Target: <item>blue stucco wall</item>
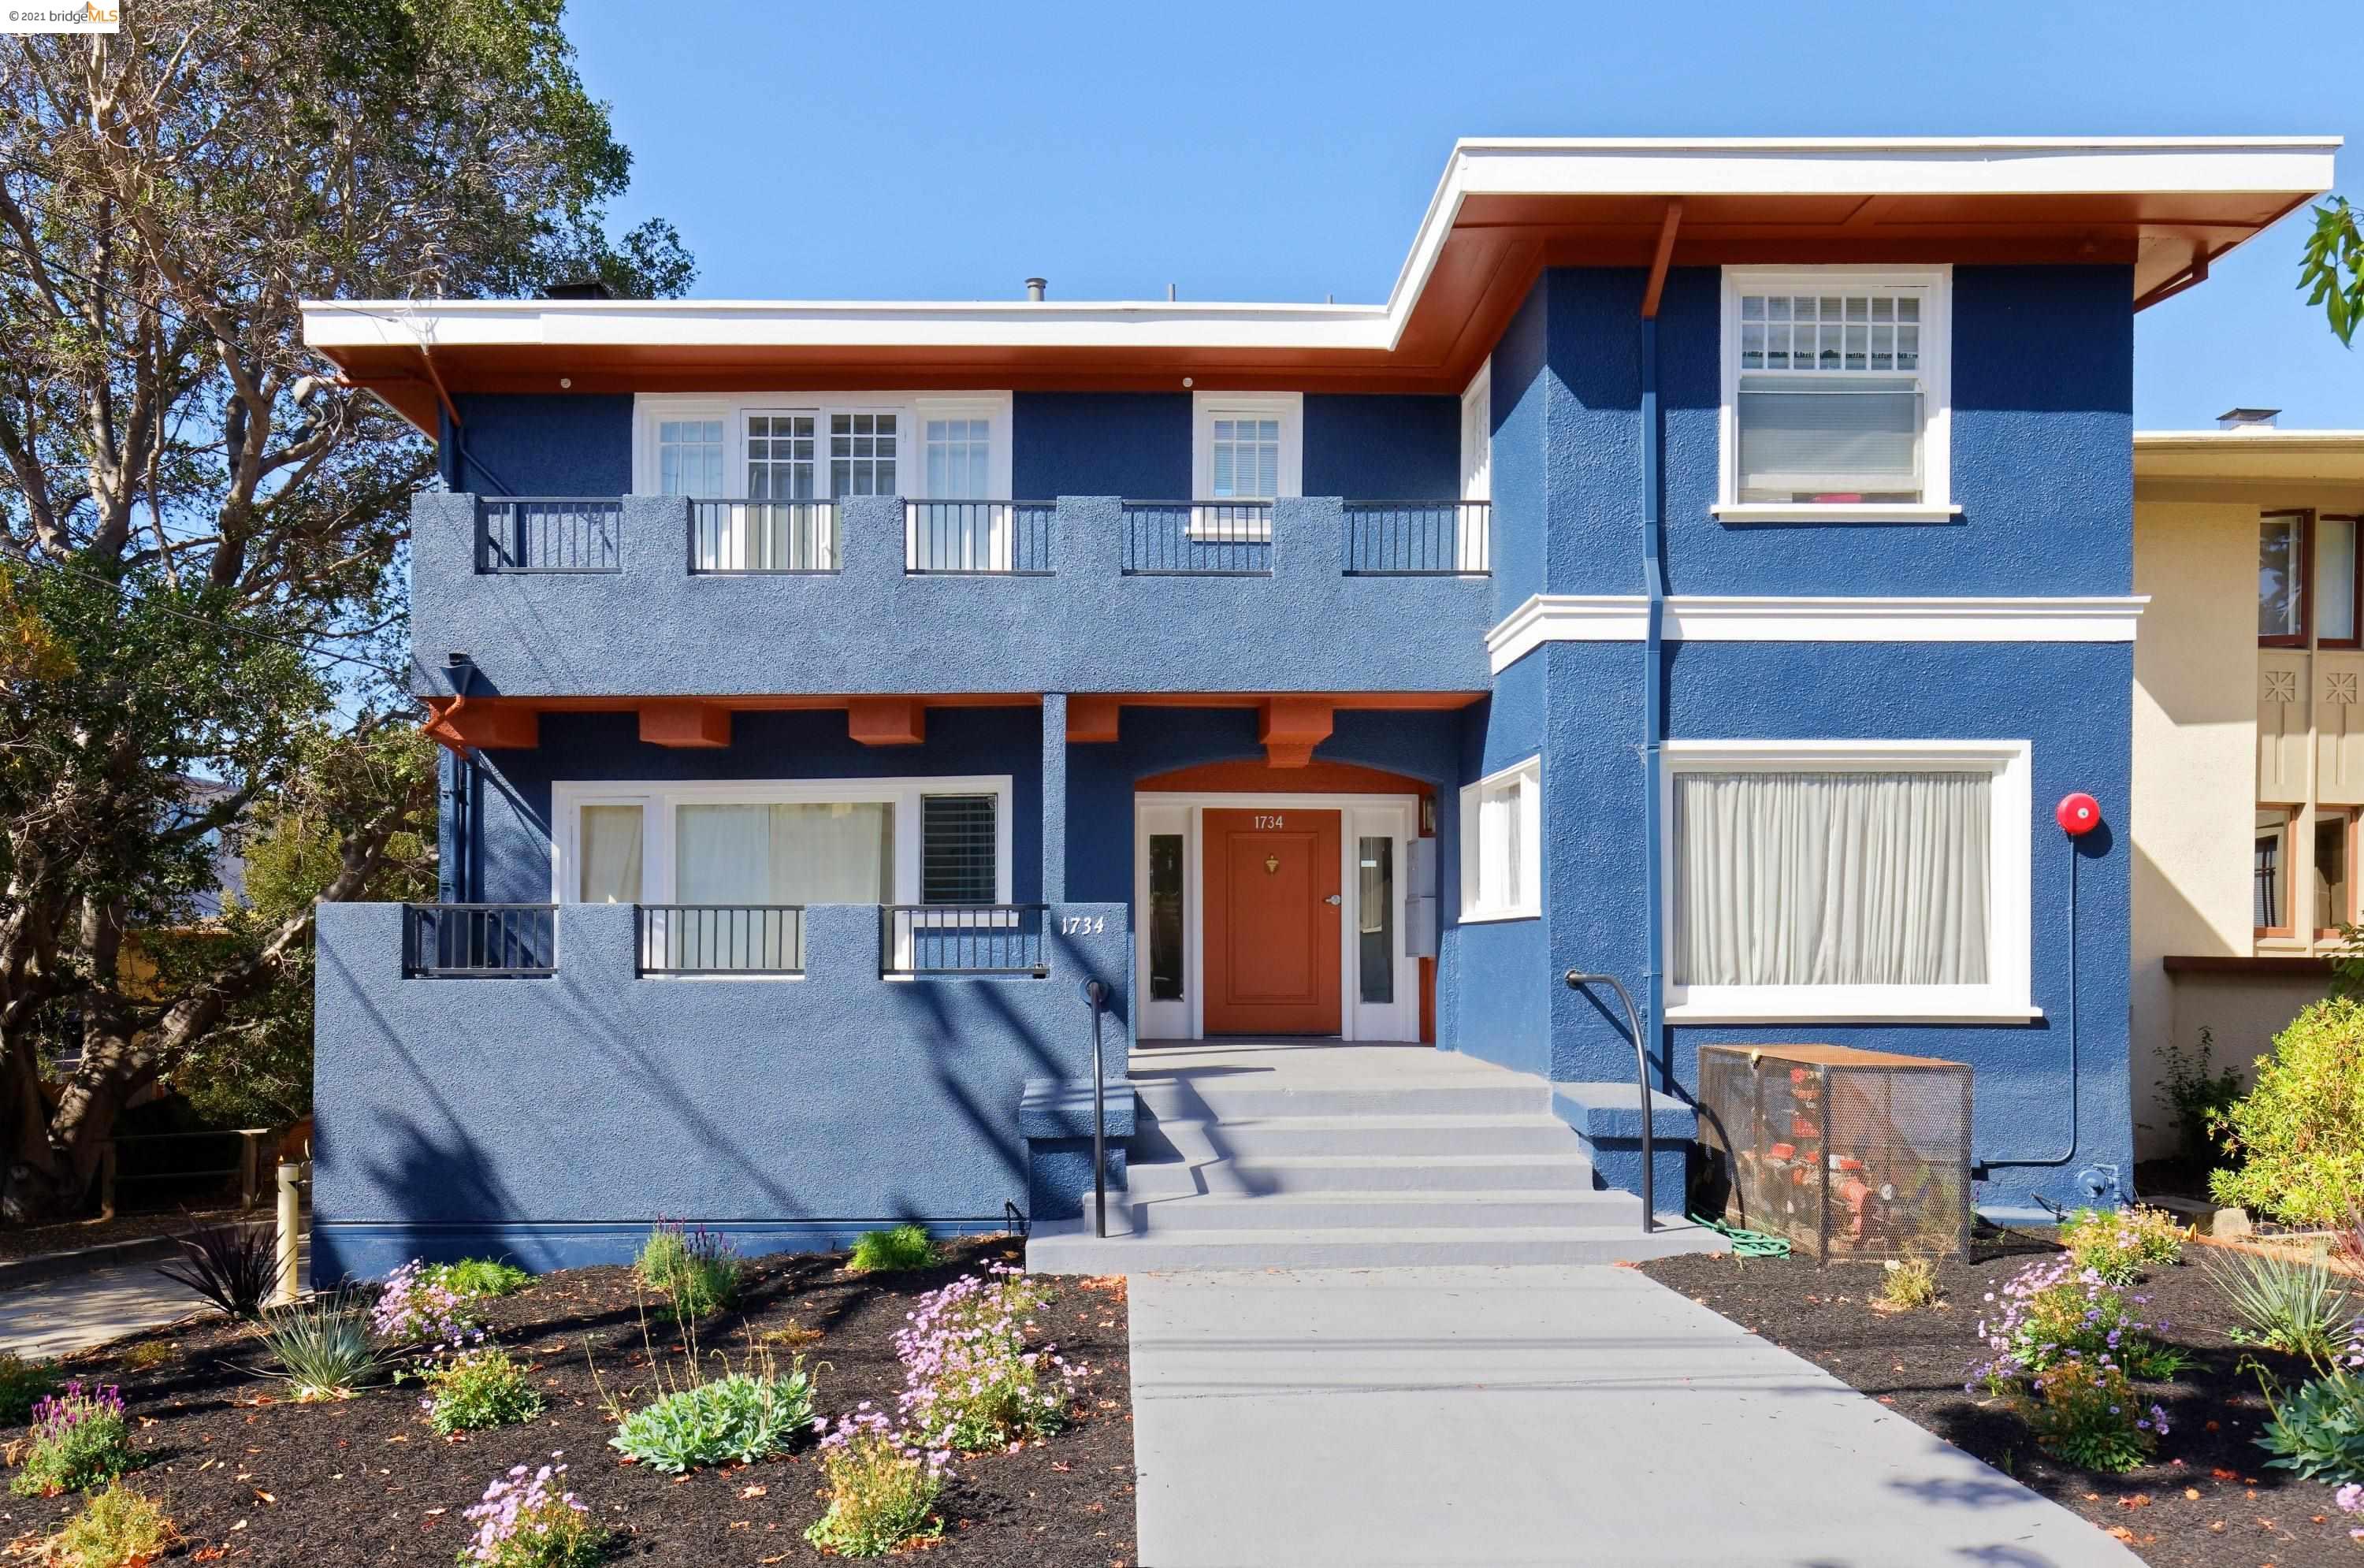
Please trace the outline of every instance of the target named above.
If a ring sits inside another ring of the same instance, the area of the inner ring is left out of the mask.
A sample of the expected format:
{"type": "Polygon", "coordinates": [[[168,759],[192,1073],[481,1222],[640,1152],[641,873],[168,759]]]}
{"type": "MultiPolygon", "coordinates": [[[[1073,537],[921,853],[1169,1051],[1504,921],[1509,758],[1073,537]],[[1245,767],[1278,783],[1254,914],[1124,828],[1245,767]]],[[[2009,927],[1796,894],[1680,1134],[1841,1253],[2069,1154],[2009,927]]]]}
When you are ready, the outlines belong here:
{"type": "Polygon", "coordinates": [[[1368,500],[1426,500],[1459,495],[1459,398],[1439,395],[1340,395],[1309,394],[1303,398],[1302,493],[1368,500]]]}
{"type": "Polygon", "coordinates": [[[1129,576],[1121,573],[1122,516],[1116,497],[1062,499],[1054,518],[1054,576],[909,575],[904,570],[904,510],[894,499],[856,499],[842,507],[842,572],[817,575],[693,575],[686,571],[687,504],[663,496],[626,499],[619,521],[620,573],[483,575],[474,571],[475,499],[437,493],[413,500],[413,644],[425,682],[454,650],[474,657],[480,695],[627,695],[978,692],[1483,690],[1489,677],[1482,637],[1496,617],[1493,583],[1481,577],[1348,577],[1342,573],[1344,515],[1337,498],[1306,497],[1275,505],[1270,577],[1129,576]]]}
{"type": "Polygon", "coordinates": [[[462,440],[452,442],[447,424],[442,453],[445,481],[452,489],[487,495],[570,496],[622,495],[631,488],[632,397],[630,394],[460,395],[453,399],[463,420],[462,440]]]}
{"type": "Polygon", "coordinates": [[[467,897],[492,902],[540,902],[550,898],[551,784],[555,781],[783,780],[1003,774],[1011,775],[1012,891],[1017,902],[1042,898],[1041,712],[1033,707],[937,708],[928,715],[928,740],[919,746],[876,747],[853,741],[844,711],[753,712],[733,715],[732,745],[716,749],[659,747],[640,742],[635,715],[567,712],[542,716],[538,749],[485,752],[470,862],[476,867],[467,897]]]}
{"type": "Polygon", "coordinates": [[[802,980],[641,979],[634,973],[634,911],[627,906],[567,905],[558,914],[556,976],[543,980],[409,980],[401,975],[399,906],[324,906],[318,935],[314,1280],[381,1277],[406,1258],[507,1253],[534,1270],[627,1259],[660,1215],[730,1230],[748,1251],[839,1244],[879,1220],[918,1219],[945,1229],[999,1226],[1004,1202],[1028,1203],[1027,1148],[1017,1125],[1026,1078],[1088,1079],[1089,1020],[1076,990],[1087,976],[1108,982],[1117,999],[1107,1051],[1120,1073],[1125,1050],[1130,940],[1122,908],[1067,905],[1051,912],[1051,978],[881,980],[877,911],[863,906],[816,906],[808,912],[808,976],[802,980]],[[1056,935],[1065,915],[1102,918],[1104,935],[1056,935]]]}
{"type": "Polygon", "coordinates": [[[1141,499],[1190,499],[1191,397],[1188,393],[1132,394],[1023,392],[1013,394],[1012,481],[1014,498],[1048,499],[1062,495],[1115,495],[1141,499]]]}
{"type": "MultiPolygon", "coordinates": [[[[1445,925],[1441,936],[1438,1022],[1439,1045],[1548,1078],[1552,1063],[1547,930],[1555,884],[1544,880],[1544,917],[1461,924],[1457,917],[1460,907],[1458,787],[1542,752],[1551,716],[1544,661],[1531,656],[1500,673],[1489,701],[1464,715],[1459,775],[1440,801],[1440,830],[1446,817],[1455,822],[1454,843],[1442,849],[1440,906],[1445,925]]],[[[1545,851],[1567,828],[1551,823],[1545,833],[1545,851]]]]}

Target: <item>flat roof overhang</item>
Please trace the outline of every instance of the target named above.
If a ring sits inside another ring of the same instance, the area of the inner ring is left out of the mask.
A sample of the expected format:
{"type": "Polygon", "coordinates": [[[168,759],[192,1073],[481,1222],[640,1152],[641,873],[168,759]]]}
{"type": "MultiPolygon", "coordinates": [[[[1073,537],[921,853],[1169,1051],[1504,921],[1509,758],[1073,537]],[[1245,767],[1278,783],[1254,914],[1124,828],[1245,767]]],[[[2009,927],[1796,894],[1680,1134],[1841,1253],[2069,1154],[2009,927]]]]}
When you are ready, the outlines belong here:
{"type": "Polygon", "coordinates": [[[2245,501],[2317,491],[2364,491],[2364,430],[2251,428],[2227,430],[2135,431],[2133,439],[2136,501],[2229,499],[2245,501]]]}
{"type": "Polygon", "coordinates": [[[2135,309],[2203,280],[2213,260],[2331,187],[2337,137],[2158,139],[1961,139],[1678,141],[1569,139],[1464,140],[1456,145],[1387,303],[1351,306],[1174,302],[548,301],[322,301],[304,305],[306,341],[429,432],[445,392],[574,392],[895,389],[1178,390],[1183,376],[1212,388],[1458,393],[1546,266],[1651,266],[1671,206],[1680,204],[1670,264],[2083,263],[2131,266],[2135,309]]]}

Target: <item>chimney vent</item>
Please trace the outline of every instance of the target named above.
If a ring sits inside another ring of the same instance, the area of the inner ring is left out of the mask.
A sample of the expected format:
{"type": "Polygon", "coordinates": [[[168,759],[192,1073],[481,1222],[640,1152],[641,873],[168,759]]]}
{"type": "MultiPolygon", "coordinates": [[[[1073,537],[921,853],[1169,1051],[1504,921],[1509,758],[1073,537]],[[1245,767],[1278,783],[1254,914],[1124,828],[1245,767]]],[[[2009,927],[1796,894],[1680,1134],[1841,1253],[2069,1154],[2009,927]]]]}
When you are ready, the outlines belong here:
{"type": "Polygon", "coordinates": [[[2280,408],[2235,407],[2220,415],[2217,420],[2219,428],[2226,430],[2247,429],[2269,429],[2277,428],[2280,408]]]}
{"type": "Polygon", "coordinates": [[[595,278],[579,278],[552,282],[541,291],[542,297],[552,300],[608,300],[616,296],[607,284],[595,278]]]}
{"type": "Polygon", "coordinates": [[[1031,277],[1025,280],[1026,296],[1029,302],[1041,303],[1045,299],[1046,280],[1040,277],[1031,277]]]}

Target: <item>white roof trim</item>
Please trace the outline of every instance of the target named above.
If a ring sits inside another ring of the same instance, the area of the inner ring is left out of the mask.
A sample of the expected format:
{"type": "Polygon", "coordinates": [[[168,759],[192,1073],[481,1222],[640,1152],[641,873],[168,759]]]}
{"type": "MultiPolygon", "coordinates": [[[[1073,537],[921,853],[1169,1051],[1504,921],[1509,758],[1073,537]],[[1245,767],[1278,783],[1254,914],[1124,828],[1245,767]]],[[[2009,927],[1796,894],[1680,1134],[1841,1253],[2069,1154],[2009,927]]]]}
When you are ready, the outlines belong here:
{"type": "Polygon", "coordinates": [[[305,301],[305,340],[316,347],[526,345],[975,346],[1393,350],[1466,197],[1473,195],[2118,194],[2325,191],[2332,184],[2336,137],[1706,139],[1466,139],[1456,144],[1384,306],[1129,301],[305,301]]]}
{"type": "MultiPolygon", "coordinates": [[[[1678,595],[1667,597],[1663,636],[1674,641],[1890,642],[2131,642],[2148,595],[2026,597],[1748,596],[1678,595]]],[[[1491,670],[1497,674],[1547,643],[1558,641],[1639,641],[1646,632],[1646,600],[1640,595],[1533,595],[1487,634],[1491,670]]]]}

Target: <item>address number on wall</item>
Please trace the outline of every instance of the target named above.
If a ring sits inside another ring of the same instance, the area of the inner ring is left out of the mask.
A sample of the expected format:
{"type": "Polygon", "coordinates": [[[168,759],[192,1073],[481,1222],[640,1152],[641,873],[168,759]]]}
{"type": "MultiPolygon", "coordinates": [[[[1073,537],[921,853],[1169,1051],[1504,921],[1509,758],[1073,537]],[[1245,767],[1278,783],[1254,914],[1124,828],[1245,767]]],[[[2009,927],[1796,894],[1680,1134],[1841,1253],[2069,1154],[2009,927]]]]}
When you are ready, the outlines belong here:
{"type": "Polygon", "coordinates": [[[1282,829],[1285,826],[1285,816],[1277,814],[1272,815],[1256,815],[1253,817],[1253,830],[1282,829]]]}
{"type": "Polygon", "coordinates": [[[1091,916],[1071,916],[1061,917],[1061,934],[1105,934],[1105,915],[1091,916]]]}

